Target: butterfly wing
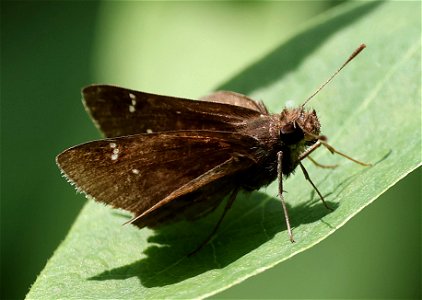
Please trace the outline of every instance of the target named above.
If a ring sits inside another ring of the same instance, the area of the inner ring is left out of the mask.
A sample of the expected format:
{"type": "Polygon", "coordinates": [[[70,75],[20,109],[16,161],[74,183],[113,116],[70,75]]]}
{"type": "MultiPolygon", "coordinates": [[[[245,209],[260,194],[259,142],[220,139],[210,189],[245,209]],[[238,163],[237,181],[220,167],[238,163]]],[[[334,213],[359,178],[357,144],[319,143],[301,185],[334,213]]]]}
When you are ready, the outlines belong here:
{"type": "Polygon", "coordinates": [[[218,91],[211,94],[201,98],[200,100],[227,104],[244,107],[245,108],[258,111],[261,114],[269,115],[269,113],[266,107],[262,101],[256,101],[244,95],[230,91],[218,91]]]}
{"type": "Polygon", "coordinates": [[[237,133],[206,131],[181,131],[152,134],[141,134],[95,141],[76,146],[65,151],[57,157],[57,163],[69,181],[75,184],[77,188],[98,201],[133,212],[136,217],[149,210],[166,198],[167,202],[175,201],[183,195],[195,192],[215,180],[247,168],[253,164],[253,159],[249,158],[251,149],[256,148],[257,142],[254,138],[237,133]],[[226,163],[227,165],[211,176],[203,176],[211,171],[226,163]]]}
{"type": "MultiPolygon", "coordinates": [[[[108,85],[93,85],[82,89],[83,99],[86,108],[99,129],[108,137],[113,137],[151,132],[186,130],[203,130],[234,131],[244,126],[246,120],[259,116],[261,112],[251,104],[238,106],[221,101],[201,101],[184,99],[141,92],[108,85]]],[[[250,101],[242,99],[240,103],[245,103],[250,101]]],[[[232,95],[230,99],[237,98],[232,95]]]]}
{"type": "Polygon", "coordinates": [[[224,197],[240,185],[239,181],[234,180],[234,174],[243,170],[252,165],[252,161],[244,160],[241,162],[236,158],[231,158],[223,163],[215,167],[172,192],[153,206],[139,215],[137,215],[129,222],[141,228],[145,226],[154,227],[161,224],[183,219],[193,220],[201,217],[213,211],[220,204],[224,197]]]}

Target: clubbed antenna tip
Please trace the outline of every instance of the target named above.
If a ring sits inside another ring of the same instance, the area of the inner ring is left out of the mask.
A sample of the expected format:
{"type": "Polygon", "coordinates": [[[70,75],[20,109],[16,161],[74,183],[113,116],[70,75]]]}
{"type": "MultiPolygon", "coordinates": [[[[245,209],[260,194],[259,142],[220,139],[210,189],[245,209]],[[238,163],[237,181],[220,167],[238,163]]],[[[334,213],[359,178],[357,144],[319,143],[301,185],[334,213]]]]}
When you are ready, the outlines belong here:
{"type": "Polygon", "coordinates": [[[342,69],[360,53],[366,46],[365,44],[361,44],[349,57],[333,75],[323,84],[309,97],[307,98],[301,106],[302,108],[317,94],[337,75],[342,69]]]}

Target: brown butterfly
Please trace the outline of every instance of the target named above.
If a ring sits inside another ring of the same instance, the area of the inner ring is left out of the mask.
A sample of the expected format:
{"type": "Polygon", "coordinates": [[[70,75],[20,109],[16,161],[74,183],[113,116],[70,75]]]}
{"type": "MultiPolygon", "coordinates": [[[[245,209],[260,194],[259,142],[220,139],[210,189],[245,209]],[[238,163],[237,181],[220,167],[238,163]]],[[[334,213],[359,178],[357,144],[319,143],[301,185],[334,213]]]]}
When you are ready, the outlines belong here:
{"type": "MultiPolygon", "coordinates": [[[[182,219],[192,220],[204,216],[217,208],[225,196],[229,195],[223,214],[209,236],[193,253],[205,245],[216,231],[234,201],[239,190],[254,191],[278,178],[280,196],[290,240],[294,241],[283,196],[282,178],[288,176],[299,166],[326,206],[324,199],[309,177],[301,162],[304,158],[310,158],[309,154],[322,145],[326,147],[333,153],[337,153],[362,165],[369,165],[353,159],[328,145],[324,136],[320,136],[320,125],[315,110],[309,111],[304,108],[305,104],[321,90],[335,75],[366,46],[362,44],[337,71],[313,94],[298,108],[290,109],[286,108],[279,114],[270,114],[264,104],[237,93],[225,91],[217,92],[200,100],[190,100],[146,93],[108,85],[94,85],[84,88],[82,92],[85,106],[99,130],[104,133],[106,139],[85,143],[66,150],[57,157],[57,163],[68,180],[88,196],[98,201],[133,212],[134,216],[129,222],[141,228],[145,226],[151,227],[182,219]]],[[[317,165],[323,167],[335,167],[321,165],[311,159],[317,165]]]]}

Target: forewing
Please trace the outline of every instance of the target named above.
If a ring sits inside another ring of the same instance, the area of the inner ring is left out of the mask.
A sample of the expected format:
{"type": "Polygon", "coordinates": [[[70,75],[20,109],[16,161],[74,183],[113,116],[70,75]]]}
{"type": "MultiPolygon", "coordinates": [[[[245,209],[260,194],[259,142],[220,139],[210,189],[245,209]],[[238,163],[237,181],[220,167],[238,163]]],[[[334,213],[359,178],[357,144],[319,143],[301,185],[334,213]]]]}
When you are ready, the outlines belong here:
{"type": "MultiPolygon", "coordinates": [[[[235,133],[206,131],[198,132],[182,131],[153,134],[140,134],[91,142],[70,148],[62,153],[57,157],[57,162],[66,177],[79,189],[96,200],[120,208],[131,211],[136,215],[141,214],[171,194],[208,171],[234,157],[248,157],[248,150],[256,147],[256,140],[250,137],[235,133]]],[[[191,190],[185,188],[183,193],[189,193],[202,186],[192,185],[191,190]]]]}
{"type": "Polygon", "coordinates": [[[99,129],[108,137],[113,137],[150,132],[185,130],[203,130],[234,131],[243,126],[248,119],[259,116],[260,112],[255,109],[223,103],[201,101],[151,94],[108,85],[93,85],[82,89],[83,99],[86,108],[99,129]]]}

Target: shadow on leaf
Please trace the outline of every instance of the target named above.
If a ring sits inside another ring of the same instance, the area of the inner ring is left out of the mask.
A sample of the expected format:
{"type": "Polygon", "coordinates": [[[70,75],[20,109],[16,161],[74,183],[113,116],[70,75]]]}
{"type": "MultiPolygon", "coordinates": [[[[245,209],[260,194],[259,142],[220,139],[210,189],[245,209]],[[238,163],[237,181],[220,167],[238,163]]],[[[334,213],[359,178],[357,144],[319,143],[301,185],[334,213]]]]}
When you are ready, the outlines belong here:
{"type": "Polygon", "coordinates": [[[262,59],[241,72],[241,73],[218,88],[222,90],[230,90],[245,94],[247,95],[260,88],[270,85],[275,81],[279,81],[281,78],[295,70],[305,58],[311,55],[321,45],[334,34],[343,28],[349,26],[383,3],[382,1],[373,1],[357,7],[353,10],[349,11],[346,15],[342,14],[297,35],[271,52],[262,59]],[[286,53],[294,53],[295,55],[286,55],[286,53]]]}
{"type": "MultiPolygon", "coordinates": [[[[182,222],[171,224],[155,230],[155,235],[149,238],[148,242],[155,244],[143,251],[146,257],[131,264],[103,272],[88,279],[93,280],[121,280],[137,276],[140,280],[143,286],[148,287],[164,286],[180,282],[211,270],[222,268],[232,263],[270,240],[278,233],[286,230],[282,208],[279,200],[259,192],[254,192],[249,194],[239,194],[238,198],[224,220],[221,227],[213,239],[200,251],[191,257],[187,256],[196,246],[200,244],[213,228],[222,212],[224,205],[220,205],[218,210],[205,218],[194,222],[182,222]]],[[[293,207],[289,207],[289,214],[293,228],[303,224],[315,222],[330,213],[321,203],[307,203],[293,207]]],[[[280,246],[289,246],[287,233],[285,233],[286,244],[280,246]]],[[[333,208],[337,208],[337,203],[327,203],[333,208]]]]}

